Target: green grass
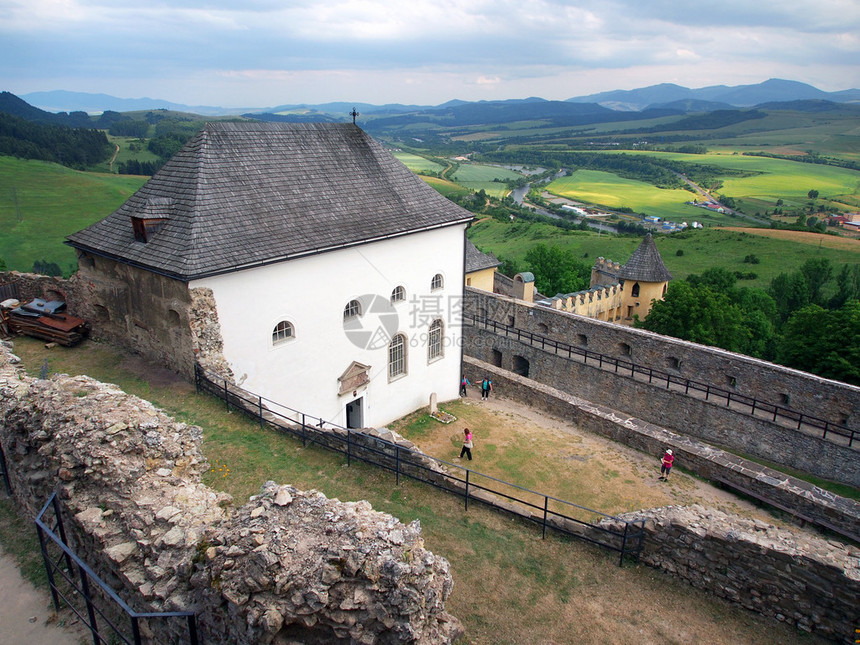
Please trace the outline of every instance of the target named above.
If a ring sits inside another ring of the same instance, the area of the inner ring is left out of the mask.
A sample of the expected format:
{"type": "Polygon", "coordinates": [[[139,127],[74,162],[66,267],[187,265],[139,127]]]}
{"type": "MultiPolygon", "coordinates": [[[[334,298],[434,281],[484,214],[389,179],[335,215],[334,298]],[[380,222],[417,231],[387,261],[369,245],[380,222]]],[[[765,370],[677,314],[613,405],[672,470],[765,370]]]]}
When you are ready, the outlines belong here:
{"type": "Polygon", "coordinates": [[[554,194],[590,204],[600,205],[609,209],[630,208],[638,214],[654,215],[675,223],[698,221],[705,224],[720,225],[738,224],[745,221],[722,214],[709,212],[704,209],[690,206],[684,203],[701,197],[683,189],[662,189],[645,182],[623,178],[609,172],[589,170],[578,170],[572,174],[559,178],[547,185],[546,190],[554,194]]]}
{"type": "Polygon", "coordinates": [[[519,179],[521,175],[511,170],[502,167],[478,164],[461,164],[452,178],[458,183],[476,192],[483,189],[489,195],[497,198],[501,198],[508,194],[509,190],[503,180],[508,179],[519,179]]]}
{"type": "Polygon", "coordinates": [[[441,172],[445,166],[424,157],[411,153],[400,151],[396,151],[391,154],[414,172],[419,174],[428,172],[435,173],[441,172]]]}
{"type": "Polygon", "coordinates": [[[774,209],[777,199],[783,199],[790,208],[805,205],[809,201],[807,194],[811,189],[819,190],[819,202],[826,200],[839,203],[846,198],[855,199],[860,195],[860,172],[832,166],[802,163],[764,157],[742,156],[736,149],[699,155],[642,151],[625,151],[625,154],[654,156],[683,162],[701,164],[756,173],[750,177],[737,178],[727,177],[717,193],[735,198],[740,201],[753,200],[763,208],[774,209]]]}
{"type": "Polygon", "coordinates": [[[50,163],[0,156],[0,256],[10,270],[31,271],[35,260],[44,260],[57,263],[67,276],[77,268],[74,249],[62,243],[65,237],[105,217],[118,207],[145,182],[145,178],[81,172],[50,163]]]}
{"type": "Polygon", "coordinates": [[[17,564],[23,577],[34,585],[47,588],[48,582],[43,560],[41,556],[36,530],[32,520],[26,521],[17,512],[11,500],[5,497],[5,492],[0,495],[0,542],[3,546],[3,550],[13,558],[17,564]]]}
{"type": "MultiPolygon", "coordinates": [[[[757,275],[757,279],[739,281],[737,285],[764,288],[780,273],[796,271],[806,260],[823,257],[829,259],[838,270],[845,264],[860,263],[860,242],[853,245],[854,250],[833,249],[818,245],[763,237],[727,229],[701,229],[693,231],[656,236],[655,241],[664,263],[675,279],[682,279],[691,273],[700,274],[710,268],[723,267],[730,271],[752,272],[757,275]],[[759,257],[759,264],[749,264],[742,261],[748,255],[759,257]]],[[[469,228],[469,237],[481,251],[492,253],[501,258],[522,261],[529,250],[538,244],[555,245],[572,252],[578,260],[591,265],[599,256],[625,264],[641,241],[638,237],[619,236],[580,231],[567,232],[551,225],[520,222],[511,224],[485,219],[469,228]]]]}
{"type": "Polygon", "coordinates": [[[470,189],[453,182],[435,177],[421,176],[420,178],[444,196],[448,197],[457,196],[464,196],[471,193],[470,189]]]}

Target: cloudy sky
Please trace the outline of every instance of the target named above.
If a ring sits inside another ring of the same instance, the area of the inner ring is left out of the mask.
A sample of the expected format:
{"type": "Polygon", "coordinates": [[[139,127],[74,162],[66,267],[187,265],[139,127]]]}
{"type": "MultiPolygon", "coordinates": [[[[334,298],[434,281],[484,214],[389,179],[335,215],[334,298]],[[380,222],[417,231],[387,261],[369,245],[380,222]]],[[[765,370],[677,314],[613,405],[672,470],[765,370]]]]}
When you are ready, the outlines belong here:
{"type": "Polygon", "coordinates": [[[36,91],[63,90],[108,94],[125,98],[152,97],[190,105],[269,107],[280,104],[338,101],[376,103],[439,104],[452,99],[473,100],[537,97],[562,99],[615,89],[629,89],[666,82],[692,87],[757,83],[773,77],[801,81],[827,91],[860,87],[860,0],[845,0],[359,0],[0,0],[0,88],[18,95],[36,91]]]}

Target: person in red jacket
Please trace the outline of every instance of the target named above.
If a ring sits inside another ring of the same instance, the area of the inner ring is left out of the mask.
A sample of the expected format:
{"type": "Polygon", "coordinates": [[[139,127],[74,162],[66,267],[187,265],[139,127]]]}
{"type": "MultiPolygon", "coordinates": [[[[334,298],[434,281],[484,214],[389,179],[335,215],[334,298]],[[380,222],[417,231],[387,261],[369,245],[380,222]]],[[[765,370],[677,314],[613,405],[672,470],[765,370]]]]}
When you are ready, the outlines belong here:
{"type": "Polygon", "coordinates": [[[661,461],[661,475],[659,479],[664,481],[668,481],[669,474],[673,466],[674,458],[673,452],[671,449],[667,449],[664,454],[661,461]]]}

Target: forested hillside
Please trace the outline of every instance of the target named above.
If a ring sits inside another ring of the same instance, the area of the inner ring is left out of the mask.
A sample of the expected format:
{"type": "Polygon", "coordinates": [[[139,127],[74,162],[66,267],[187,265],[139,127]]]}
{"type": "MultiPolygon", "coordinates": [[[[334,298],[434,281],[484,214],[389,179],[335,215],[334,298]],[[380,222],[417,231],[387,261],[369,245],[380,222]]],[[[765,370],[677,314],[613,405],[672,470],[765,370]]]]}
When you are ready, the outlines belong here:
{"type": "Polygon", "coordinates": [[[84,128],[71,128],[59,125],[43,125],[0,112],[0,155],[7,155],[25,159],[31,159],[54,162],[76,169],[84,169],[88,166],[109,159],[113,149],[103,131],[84,128]]]}

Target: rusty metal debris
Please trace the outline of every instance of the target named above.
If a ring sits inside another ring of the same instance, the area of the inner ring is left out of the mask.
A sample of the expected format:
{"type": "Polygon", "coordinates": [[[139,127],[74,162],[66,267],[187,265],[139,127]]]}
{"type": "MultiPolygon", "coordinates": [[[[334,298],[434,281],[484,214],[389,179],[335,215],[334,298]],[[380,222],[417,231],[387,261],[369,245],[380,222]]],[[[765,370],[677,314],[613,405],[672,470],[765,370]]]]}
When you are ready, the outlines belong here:
{"type": "Polygon", "coordinates": [[[85,320],[65,312],[66,303],[62,301],[47,301],[39,297],[23,305],[13,298],[0,302],[0,335],[21,334],[53,342],[69,347],[74,346],[86,337],[89,331],[89,325],[85,320]]]}

